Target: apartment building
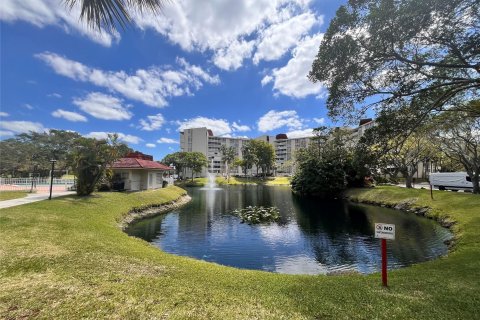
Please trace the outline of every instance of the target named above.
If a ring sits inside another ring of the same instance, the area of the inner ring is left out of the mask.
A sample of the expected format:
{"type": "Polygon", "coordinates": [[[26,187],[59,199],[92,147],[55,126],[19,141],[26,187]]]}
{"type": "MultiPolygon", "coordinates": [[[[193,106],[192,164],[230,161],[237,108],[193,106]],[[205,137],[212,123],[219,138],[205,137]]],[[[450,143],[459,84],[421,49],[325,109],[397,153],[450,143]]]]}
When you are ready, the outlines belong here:
{"type": "MultiPolygon", "coordinates": [[[[202,171],[201,175],[204,176],[208,172],[219,174],[225,172],[225,165],[222,159],[222,155],[220,151],[221,146],[223,145],[234,148],[236,158],[242,159],[242,148],[244,143],[250,139],[246,138],[242,138],[234,137],[236,138],[214,136],[213,131],[205,127],[197,128],[186,129],[182,132],[180,132],[180,145],[181,151],[188,152],[201,152],[207,157],[208,163],[208,167],[202,171]]],[[[231,174],[241,174],[241,167],[230,168],[231,174]]]]}
{"type": "MultiPolygon", "coordinates": [[[[251,139],[246,138],[232,137],[223,137],[215,136],[211,130],[205,127],[197,128],[186,129],[180,133],[180,145],[181,151],[188,152],[193,152],[195,151],[203,153],[208,159],[208,168],[204,169],[201,175],[206,175],[207,171],[218,174],[225,172],[225,167],[220,150],[221,146],[233,147],[237,158],[242,159],[242,146],[251,139]]],[[[294,154],[299,149],[308,146],[310,139],[309,137],[297,138],[289,139],[286,134],[279,134],[275,136],[264,135],[255,139],[270,143],[274,148],[276,157],[275,162],[278,174],[290,174],[294,171],[293,164],[294,154]]],[[[242,169],[239,167],[230,168],[231,174],[242,174],[242,169]]],[[[254,171],[249,171],[248,173],[256,172],[254,168],[254,171]]]]}

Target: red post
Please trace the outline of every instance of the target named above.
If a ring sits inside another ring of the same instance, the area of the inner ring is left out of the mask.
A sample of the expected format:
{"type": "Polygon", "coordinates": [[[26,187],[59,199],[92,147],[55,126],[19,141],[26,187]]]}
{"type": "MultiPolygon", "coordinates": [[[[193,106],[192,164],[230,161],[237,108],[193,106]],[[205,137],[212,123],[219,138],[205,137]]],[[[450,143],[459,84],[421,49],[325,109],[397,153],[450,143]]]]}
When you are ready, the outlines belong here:
{"type": "Polygon", "coordinates": [[[387,287],[387,252],[386,239],[381,239],[381,243],[382,259],[382,282],[383,286],[387,287]]]}

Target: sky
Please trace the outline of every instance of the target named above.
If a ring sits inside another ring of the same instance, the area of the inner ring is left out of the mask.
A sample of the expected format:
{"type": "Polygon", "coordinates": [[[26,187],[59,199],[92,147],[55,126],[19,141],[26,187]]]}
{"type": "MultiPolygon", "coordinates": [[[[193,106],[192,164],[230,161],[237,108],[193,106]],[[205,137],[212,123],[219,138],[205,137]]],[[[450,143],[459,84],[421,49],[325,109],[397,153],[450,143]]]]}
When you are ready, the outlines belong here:
{"type": "Polygon", "coordinates": [[[217,0],[213,1],[175,0],[167,1],[160,15],[134,13],[134,23],[126,29],[111,33],[89,29],[79,18],[79,8],[66,9],[62,0],[2,0],[0,11],[1,58],[0,99],[0,138],[6,139],[23,132],[34,131],[41,132],[51,129],[72,130],[89,137],[104,138],[109,133],[118,133],[120,139],[133,149],[152,155],[158,161],[169,153],[179,151],[179,132],[186,128],[208,127],[218,136],[254,138],[266,134],[286,133],[290,138],[311,135],[312,128],[322,125],[339,125],[328,118],[325,104],[328,92],[320,83],[312,83],[306,78],[324,33],[342,1],[326,0],[276,0],[217,0]]]}

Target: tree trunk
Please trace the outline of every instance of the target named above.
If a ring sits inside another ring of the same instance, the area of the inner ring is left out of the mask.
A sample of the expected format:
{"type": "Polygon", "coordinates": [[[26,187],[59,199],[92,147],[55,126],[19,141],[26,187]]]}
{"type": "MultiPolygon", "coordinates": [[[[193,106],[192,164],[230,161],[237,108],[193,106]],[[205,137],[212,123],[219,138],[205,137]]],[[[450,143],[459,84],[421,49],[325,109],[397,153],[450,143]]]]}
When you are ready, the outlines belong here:
{"type": "Polygon", "coordinates": [[[413,181],[413,175],[407,174],[406,177],[406,188],[413,188],[412,179],[413,181]]]}
{"type": "Polygon", "coordinates": [[[475,194],[480,194],[480,178],[478,173],[477,173],[470,177],[472,178],[473,190],[472,192],[475,194]]]}

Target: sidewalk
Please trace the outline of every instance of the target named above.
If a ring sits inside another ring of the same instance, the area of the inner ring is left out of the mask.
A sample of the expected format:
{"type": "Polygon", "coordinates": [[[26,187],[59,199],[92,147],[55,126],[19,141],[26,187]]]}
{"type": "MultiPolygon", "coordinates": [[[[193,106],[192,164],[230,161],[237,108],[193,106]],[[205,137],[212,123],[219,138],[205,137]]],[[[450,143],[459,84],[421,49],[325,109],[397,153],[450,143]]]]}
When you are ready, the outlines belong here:
{"type": "MultiPolygon", "coordinates": [[[[23,198],[12,199],[10,200],[0,201],[0,209],[12,207],[25,204],[36,202],[48,199],[50,194],[46,193],[41,193],[37,194],[33,193],[34,194],[28,194],[27,197],[23,198]]],[[[57,197],[69,195],[72,195],[76,193],[75,191],[63,191],[61,192],[55,192],[52,194],[52,198],[57,197]]]]}

